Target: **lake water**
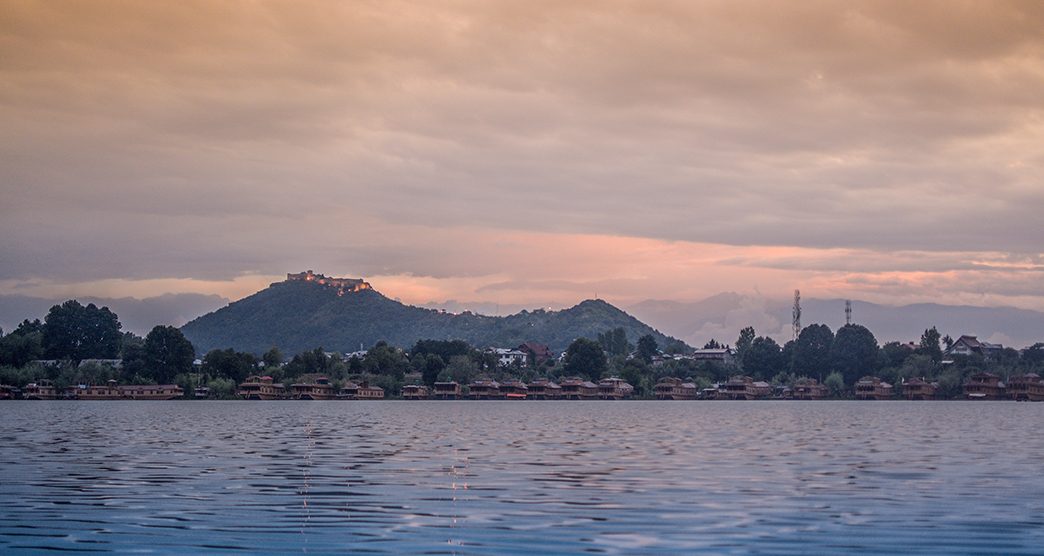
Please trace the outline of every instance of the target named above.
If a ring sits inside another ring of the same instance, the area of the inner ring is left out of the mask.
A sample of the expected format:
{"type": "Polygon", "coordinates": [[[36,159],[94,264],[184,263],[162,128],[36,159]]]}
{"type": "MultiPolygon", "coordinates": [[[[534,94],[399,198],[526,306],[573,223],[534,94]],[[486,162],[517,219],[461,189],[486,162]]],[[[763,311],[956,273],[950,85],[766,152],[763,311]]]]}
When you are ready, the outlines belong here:
{"type": "Polygon", "coordinates": [[[0,402],[0,552],[63,550],[173,553],[190,551],[427,554],[661,553],[782,554],[833,553],[1042,554],[1044,541],[1044,403],[959,402],[186,402],[0,402]]]}

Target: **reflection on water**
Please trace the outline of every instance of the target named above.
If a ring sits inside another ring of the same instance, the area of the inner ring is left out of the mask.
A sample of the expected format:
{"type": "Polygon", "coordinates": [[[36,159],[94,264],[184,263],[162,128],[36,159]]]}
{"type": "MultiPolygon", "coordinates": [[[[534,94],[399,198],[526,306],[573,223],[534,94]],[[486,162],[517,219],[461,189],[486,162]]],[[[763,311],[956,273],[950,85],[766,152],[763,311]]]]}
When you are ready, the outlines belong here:
{"type": "Polygon", "coordinates": [[[587,552],[617,554],[661,552],[760,553],[1040,553],[1044,544],[1044,436],[1035,431],[1044,418],[1044,403],[781,402],[0,402],[0,550],[154,551],[337,552],[456,554],[587,552]]]}

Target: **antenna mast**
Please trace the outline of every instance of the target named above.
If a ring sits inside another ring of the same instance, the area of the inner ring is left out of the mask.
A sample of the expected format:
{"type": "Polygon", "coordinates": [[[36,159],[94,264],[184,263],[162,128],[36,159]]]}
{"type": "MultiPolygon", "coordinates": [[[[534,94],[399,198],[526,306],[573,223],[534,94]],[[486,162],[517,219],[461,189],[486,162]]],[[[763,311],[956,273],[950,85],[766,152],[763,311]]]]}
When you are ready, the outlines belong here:
{"type": "Polygon", "coordinates": [[[795,288],[794,295],[794,300],[792,316],[793,335],[793,339],[796,340],[801,331],[801,318],[800,295],[800,291],[795,288]]]}
{"type": "Polygon", "coordinates": [[[846,300],[845,305],[846,325],[850,325],[852,322],[852,311],[851,300],[846,300]]]}

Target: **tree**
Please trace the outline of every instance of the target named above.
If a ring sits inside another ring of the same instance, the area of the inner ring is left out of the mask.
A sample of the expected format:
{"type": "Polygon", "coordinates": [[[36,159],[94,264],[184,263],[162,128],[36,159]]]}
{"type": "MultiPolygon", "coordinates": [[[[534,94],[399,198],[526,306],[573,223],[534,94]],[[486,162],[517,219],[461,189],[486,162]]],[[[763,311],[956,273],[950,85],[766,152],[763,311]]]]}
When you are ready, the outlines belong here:
{"type": "Polygon", "coordinates": [[[828,326],[823,324],[812,324],[802,329],[798,337],[794,342],[791,363],[792,372],[797,375],[813,377],[822,382],[830,371],[831,361],[831,347],[834,340],[834,334],[828,326]]]}
{"type": "Polygon", "coordinates": [[[721,349],[723,346],[718,342],[714,339],[713,338],[703,346],[703,349],[721,349]]]}
{"type": "Polygon", "coordinates": [[[79,360],[91,358],[111,359],[117,357],[121,344],[120,323],[117,316],[106,307],[98,308],[92,303],[85,307],[75,300],[68,300],[62,304],[53,306],[45,318],[43,328],[42,345],[47,356],[51,358],[79,360]]]}
{"type": "Polygon", "coordinates": [[[191,372],[195,353],[194,347],[184,336],[179,329],[172,326],[155,326],[145,338],[144,352],[147,368],[153,379],[159,383],[170,383],[177,374],[191,372]]]}
{"type": "Polygon", "coordinates": [[[746,350],[749,349],[756,335],[755,331],[753,327],[748,326],[742,329],[739,334],[736,344],[736,355],[739,360],[742,361],[746,350]]]}
{"type": "Polygon", "coordinates": [[[434,385],[439,375],[446,367],[446,363],[439,355],[432,353],[427,353],[423,358],[424,364],[422,370],[422,379],[424,383],[430,387],[434,385]]]}
{"type": "Polygon", "coordinates": [[[844,379],[841,373],[836,371],[831,373],[824,379],[823,383],[829,390],[831,395],[835,397],[841,397],[845,392],[846,387],[844,379]]]}
{"type": "Polygon", "coordinates": [[[640,359],[646,363],[650,363],[655,356],[659,354],[659,349],[655,337],[647,334],[639,338],[637,350],[637,354],[640,359]]]}
{"type": "Polygon", "coordinates": [[[631,346],[627,339],[626,333],[623,327],[618,327],[598,334],[598,342],[609,356],[626,355],[631,351],[631,346]]]}
{"type": "Polygon", "coordinates": [[[783,370],[785,364],[780,346],[772,339],[768,337],[757,337],[751,343],[749,347],[744,353],[742,363],[744,371],[755,378],[763,380],[767,380],[783,370]]]}
{"type": "Polygon", "coordinates": [[[203,372],[211,376],[230,379],[238,384],[248,376],[256,372],[256,359],[252,354],[239,352],[230,348],[225,350],[213,350],[204,355],[202,368],[203,372]]]}
{"type": "Polygon", "coordinates": [[[869,330],[861,325],[847,324],[838,330],[831,348],[831,358],[832,368],[842,374],[846,384],[852,384],[863,376],[872,374],[876,371],[879,360],[877,340],[869,330]]]}
{"type": "Polygon", "coordinates": [[[578,338],[571,343],[567,349],[565,357],[564,368],[565,374],[585,377],[593,381],[598,380],[607,369],[607,358],[599,343],[585,338],[578,338]]]}
{"type": "Polygon", "coordinates": [[[279,367],[283,364],[283,355],[277,347],[273,346],[266,352],[262,355],[262,360],[266,368],[279,367]]]}
{"type": "Polygon", "coordinates": [[[0,339],[0,366],[5,365],[16,367],[23,367],[31,361],[39,358],[43,355],[42,340],[42,325],[39,320],[30,321],[26,319],[13,331],[0,339]]]}
{"type": "Polygon", "coordinates": [[[363,359],[363,368],[365,372],[377,375],[388,375],[392,376],[397,380],[402,380],[408,368],[408,361],[404,353],[400,349],[390,346],[386,342],[380,341],[375,346],[368,350],[366,355],[363,359]]]}
{"type": "Polygon", "coordinates": [[[940,346],[940,334],[934,325],[930,328],[925,330],[920,339],[919,350],[922,353],[929,356],[933,362],[940,362],[942,358],[942,350],[940,346]]]}
{"type": "Polygon", "coordinates": [[[1040,343],[1038,342],[1027,348],[1021,353],[1021,360],[1031,366],[1038,366],[1044,364],[1044,343],[1040,343]]]}

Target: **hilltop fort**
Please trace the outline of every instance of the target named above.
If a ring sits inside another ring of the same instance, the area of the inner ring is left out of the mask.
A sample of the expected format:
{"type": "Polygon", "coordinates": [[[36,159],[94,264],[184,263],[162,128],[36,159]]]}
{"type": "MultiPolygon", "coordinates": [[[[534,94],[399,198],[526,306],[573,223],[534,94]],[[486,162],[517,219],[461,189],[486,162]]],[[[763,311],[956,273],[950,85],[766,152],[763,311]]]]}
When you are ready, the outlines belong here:
{"type": "Polygon", "coordinates": [[[288,273],[286,280],[288,282],[299,281],[310,282],[337,290],[337,295],[342,296],[347,292],[358,292],[362,290],[372,289],[370,284],[359,278],[340,278],[328,277],[322,274],[315,274],[312,269],[307,271],[298,273],[288,273]]]}

